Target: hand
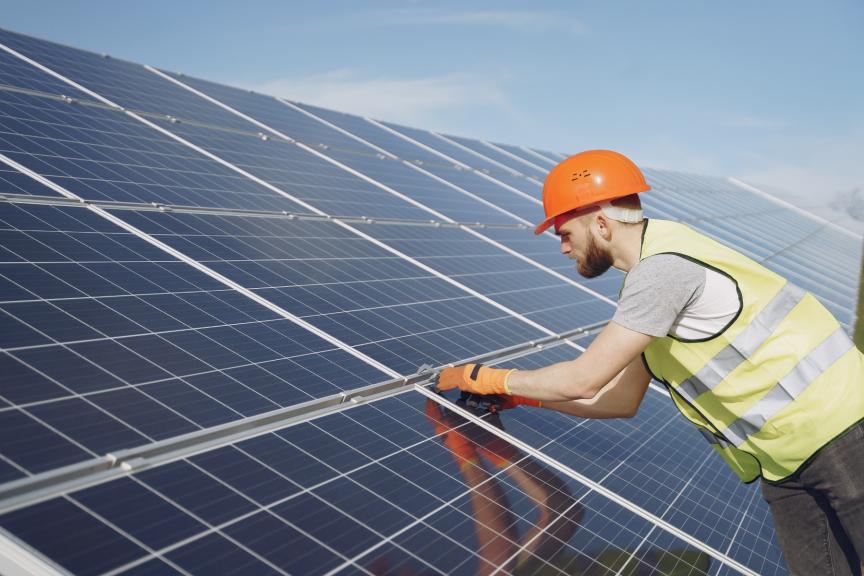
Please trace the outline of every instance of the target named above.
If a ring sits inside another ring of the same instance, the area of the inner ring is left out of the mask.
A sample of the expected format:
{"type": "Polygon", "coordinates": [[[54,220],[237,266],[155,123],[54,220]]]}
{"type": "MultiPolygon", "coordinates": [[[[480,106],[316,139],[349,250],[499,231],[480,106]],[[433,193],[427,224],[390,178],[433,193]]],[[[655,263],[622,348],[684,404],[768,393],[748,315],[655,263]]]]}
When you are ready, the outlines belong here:
{"type": "Polygon", "coordinates": [[[541,407],[541,401],[521,396],[503,394],[487,395],[483,395],[475,394],[470,392],[462,391],[459,399],[457,403],[478,412],[485,412],[496,413],[500,411],[514,408],[523,405],[541,407]]]}
{"type": "Polygon", "coordinates": [[[491,368],[478,364],[466,364],[444,369],[440,372],[436,385],[439,390],[444,391],[458,388],[465,391],[483,395],[494,394],[510,394],[507,385],[507,378],[516,369],[505,369],[491,368]]]}

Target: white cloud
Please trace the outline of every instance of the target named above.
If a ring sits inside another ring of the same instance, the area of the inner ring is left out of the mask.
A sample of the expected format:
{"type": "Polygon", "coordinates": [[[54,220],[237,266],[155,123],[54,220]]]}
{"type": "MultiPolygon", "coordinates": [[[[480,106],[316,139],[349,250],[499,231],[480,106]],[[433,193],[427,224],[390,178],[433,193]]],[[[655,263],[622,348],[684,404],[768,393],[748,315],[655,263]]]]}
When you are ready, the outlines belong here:
{"type": "MultiPolygon", "coordinates": [[[[278,79],[247,87],[261,93],[269,94],[322,107],[425,128],[436,129],[432,124],[440,124],[441,113],[448,115],[464,114],[474,109],[496,110],[509,115],[513,109],[497,79],[460,74],[405,79],[380,77],[365,78],[349,70],[338,70],[331,72],[290,79],[278,79]]],[[[437,126],[439,130],[447,126],[437,126]]]]}
{"type": "Polygon", "coordinates": [[[401,9],[377,13],[374,20],[374,24],[421,25],[455,25],[496,27],[524,33],[541,33],[553,31],[562,32],[572,35],[580,35],[586,32],[584,24],[579,20],[564,12],[544,11],[483,10],[461,11],[421,8],[401,9]]]}

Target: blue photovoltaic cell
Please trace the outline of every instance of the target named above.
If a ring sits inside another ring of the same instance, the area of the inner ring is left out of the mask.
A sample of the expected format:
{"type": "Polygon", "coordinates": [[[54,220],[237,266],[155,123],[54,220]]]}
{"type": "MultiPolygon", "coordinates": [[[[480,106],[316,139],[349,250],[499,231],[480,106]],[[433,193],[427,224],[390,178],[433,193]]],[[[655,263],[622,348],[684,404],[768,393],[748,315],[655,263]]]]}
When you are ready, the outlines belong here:
{"type": "Polygon", "coordinates": [[[754,491],[750,505],[746,510],[739,526],[739,530],[728,551],[729,555],[752,567],[757,573],[769,576],[781,576],[788,573],[787,568],[775,536],[775,532],[768,505],[762,498],[758,491],[754,491]]]}
{"type": "MultiPolygon", "coordinates": [[[[358,225],[359,229],[501,304],[557,333],[608,320],[616,309],[612,304],[598,299],[593,295],[556,277],[457,228],[438,228],[430,226],[358,225]]],[[[523,234],[531,234],[525,230],[519,230],[523,234]]]]}
{"type": "Polygon", "coordinates": [[[346,130],[407,161],[416,163],[425,170],[517,217],[532,222],[542,220],[543,214],[539,189],[530,191],[528,195],[536,201],[488,180],[470,170],[459,169],[446,160],[358,116],[331,111],[304,104],[294,103],[299,107],[346,130]]]}
{"type": "MultiPolygon", "coordinates": [[[[560,253],[557,240],[548,235],[537,238],[533,235],[533,230],[516,230],[497,228],[490,228],[479,231],[485,236],[497,241],[514,250],[563,274],[571,276],[582,284],[609,298],[617,299],[623,278],[623,274],[613,269],[599,277],[588,280],[573,273],[573,267],[560,253]]],[[[297,104],[302,108],[361,137],[405,159],[422,158],[424,168],[434,172],[439,176],[461,185],[472,191],[478,191],[474,184],[460,182],[460,178],[481,180],[486,187],[491,184],[472,173],[456,170],[449,166],[441,165],[441,159],[404,140],[385,131],[357,116],[335,112],[303,104],[297,104]]],[[[490,199],[503,205],[497,198],[502,194],[518,200],[519,197],[508,192],[499,186],[490,185],[495,189],[496,197],[490,199]]],[[[516,207],[513,213],[528,218],[523,211],[516,207]]],[[[537,222],[542,218],[542,213],[537,213],[537,222]]],[[[512,200],[506,199],[505,203],[512,200]]]]}
{"type": "MultiPolygon", "coordinates": [[[[603,295],[613,299],[617,298],[624,275],[613,269],[600,277],[588,280],[573,274],[571,265],[561,266],[567,263],[566,258],[560,254],[556,240],[550,242],[545,235],[540,239],[535,239],[531,230],[516,230],[496,228],[490,228],[479,231],[484,235],[558,271],[572,276],[576,276],[576,280],[603,295]]],[[[372,140],[372,133],[377,134],[379,140],[374,143],[385,148],[391,147],[393,152],[401,154],[410,153],[414,150],[404,151],[403,146],[423,151],[404,141],[401,146],[393,146],[399,139],[360,118],[346,114],[332,112],[306,105],[297,105],[362,137],[372,140]]],[[[448,169],[450,173],[443,176],[452,179],[453,175],[467,175],[467,173],[448,169]]],[[[416,198],[425,203],[423,198],[416,198]]],[[[424,167],[431,168],[424,163],[424,167]]]]}
{"type": "Polygon", "coordinates": [[[538,330],[341,227],[331,222],[280,218],[203,215],[172,213],[117,211],[116,215],[325,331],[403,374],[411,374],[423,363],[439,365],[534,339],[543,334],[538,330]]]}
{"type": "Polygon", "coordinates": [[[182,434],[386,379],[386,375],[231,289],[84,208],[1,203],[0,230],[6,255],[0,260],[0,343],[4,350],[0,355],[0,454],[22,472],[38,472],[122,448],[182,434]]]}
{"type": "MultiPolygon", "coordinates": [[[[405,165],[399,161],[384,157],[372,147],[348,136],[294,109],[272,97],[248,92],[222,85],[184,76],[175,76],[179,80],[290,137],[313,147],[323,145],[327,147],[323,153],[359,171],[381,183],[457,221],[495,223],[514,223],[513,218],[405,165]]],[[[372,211],[366,206],[364,214],[372,216],[387,216],[396,214],[372,211]]],[[[426,213],[426,219],[433,216],[426,213]]]]}
{"type": "MultiPolygon", "coordinates": [[[[512,170],[519,172],[526,176],[535,178],[542,181],[548,173],[548,170],[535,167],[515,159],[477,140],[471,138],[459,137],[445,134],[444,136],[453,141],[512,170]]],[[[478,158],[486,167],[488,162],[478,158]]]]}
{"type": "Polygon", "coordinates": [[[638,573],[652,573],[671,562],[686,566],[689,574],[707,574],[718,562],[669,535],[661,536],[651,524],[599,495],[418,394],[408,393],[279,430],[0,515],[0,526],[66,568],[81,574],[99,574],[109,570],[138,574],[166,566],[193,574],[208,574],[218,567],[249,573],[283,572],[313,574],[349,567],[377,574],[413,570],[471,574],[497,567],[522,574],[613,574],[628,565],[638,573]],[[363,433],[371,442],[344,442],[346,433],[363,433]],[[330,437],[330,450],[316,447],[308,438],[330,437]],[[98,562],[85,561],[98,553],[98,562]],[[219,456],[230,450],[230,459],[219,456]]]}

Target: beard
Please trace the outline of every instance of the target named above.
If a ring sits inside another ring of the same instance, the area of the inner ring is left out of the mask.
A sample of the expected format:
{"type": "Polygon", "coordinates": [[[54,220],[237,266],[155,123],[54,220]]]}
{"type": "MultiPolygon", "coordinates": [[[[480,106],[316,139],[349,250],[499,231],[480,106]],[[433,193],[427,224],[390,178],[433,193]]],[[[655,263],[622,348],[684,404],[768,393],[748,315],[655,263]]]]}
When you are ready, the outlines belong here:
{"type": "Polygon", "coordinates": [[[577,268],[579,274],[586,278],[593,278],[606,272],[612,266],[613,260],[611,253],[602,249],[596,242],[590,232],[586,232],[587,240],[587,245],[585,258],[580,261],[577,268]]]}

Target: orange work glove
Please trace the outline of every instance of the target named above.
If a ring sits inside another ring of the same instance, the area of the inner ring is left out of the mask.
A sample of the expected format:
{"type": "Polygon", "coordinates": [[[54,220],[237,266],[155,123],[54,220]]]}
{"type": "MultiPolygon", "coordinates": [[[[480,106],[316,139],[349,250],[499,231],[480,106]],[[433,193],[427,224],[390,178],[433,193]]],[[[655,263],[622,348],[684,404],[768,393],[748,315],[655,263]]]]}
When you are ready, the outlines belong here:
{"type": "Polygon", "coordinates": [[[500,369],[486,367],[480,364],[467,364],[441,370],[437,383],[438,389],[442,391],[458,388],[465,391],[483,395],[494,394],[511,394],[507,385],[507,378],[516,369],[500,369]]]}
{"type": "Polygon", "coordinates": [[[483,395],[475,394],[470,392],[462,391],[457,404],[462,405],[475,411],[486,411],[494,413],[524,405],[536,407],[542,407],[541,401],[521,396],[501,394],[491,395],[483,395]]]}

